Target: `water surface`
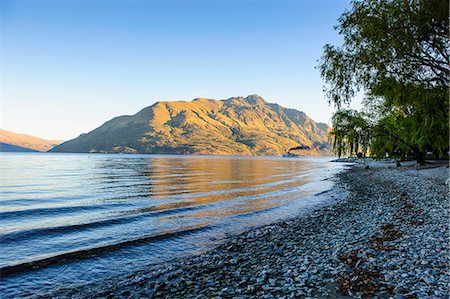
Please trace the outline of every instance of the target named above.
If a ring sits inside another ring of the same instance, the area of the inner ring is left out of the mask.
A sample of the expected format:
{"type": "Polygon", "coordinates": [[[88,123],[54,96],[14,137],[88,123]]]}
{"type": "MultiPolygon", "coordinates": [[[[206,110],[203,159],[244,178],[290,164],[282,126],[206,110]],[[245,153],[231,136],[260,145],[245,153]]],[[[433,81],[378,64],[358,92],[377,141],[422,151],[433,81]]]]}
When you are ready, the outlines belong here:
{"type": "Polygon", "coordinates": [[[313,196],[331,188],[333,183],[329,178],[342,169],[342,165],[328,162],[331,158],[220,157],[198,156],[140,155],[4,153],[1,157],[0,240],[0,269],[3,274],[0,284],[0,293],[6,297],[30,294],[72,284],[82,283],[140,269],[146,265],[166,261],[175,257],[200,252],[214,246],[228,233],[235,233],[247,228],[272,222],[304,212],[326,201],[327,196],[313,196]]]}

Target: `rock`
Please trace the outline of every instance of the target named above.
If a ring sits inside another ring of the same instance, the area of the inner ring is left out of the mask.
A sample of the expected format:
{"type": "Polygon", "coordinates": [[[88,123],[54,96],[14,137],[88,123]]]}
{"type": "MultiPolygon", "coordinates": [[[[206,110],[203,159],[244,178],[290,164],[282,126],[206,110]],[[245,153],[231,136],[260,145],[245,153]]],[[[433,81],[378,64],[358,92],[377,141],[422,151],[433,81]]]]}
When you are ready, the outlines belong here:
{"type": "Polygon", "coordinates": [[[127,297],[131,295],[131,294],[130,290],[125,290],[120,293],[121,295],[122,296],[127,297]]]}
{"type": "Polygon", "coordinates": [[[209,280],[206,284],[206,287],[214,287],[216,284],[216,282],[210,281],[209,280]]]}

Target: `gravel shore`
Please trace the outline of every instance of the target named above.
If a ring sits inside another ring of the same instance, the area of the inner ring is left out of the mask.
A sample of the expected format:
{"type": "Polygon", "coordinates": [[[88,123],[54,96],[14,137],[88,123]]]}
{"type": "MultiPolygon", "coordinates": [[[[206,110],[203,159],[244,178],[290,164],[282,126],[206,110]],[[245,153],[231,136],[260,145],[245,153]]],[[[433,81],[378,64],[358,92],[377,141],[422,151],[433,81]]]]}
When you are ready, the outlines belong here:
{"type": "Polygon", "coordinates": [[[340,175],[333,194],[346,194],[345,199],[315,211],[307,216],[296,218],[251,230],[240,235],[232,236],[223,244],[212,251],[196,256],[180,259],[123,277],[110,279],[102,284],[85,285],[77,289],[62,289],[50,295],[55,297],[90,298],[99,297],[116,298],[332,298],[449,298],[449,231],[448,170],[445,166],[423,169],[412,167],[371,167],[367,169],[362,165],[357,165],[340,175]]]}

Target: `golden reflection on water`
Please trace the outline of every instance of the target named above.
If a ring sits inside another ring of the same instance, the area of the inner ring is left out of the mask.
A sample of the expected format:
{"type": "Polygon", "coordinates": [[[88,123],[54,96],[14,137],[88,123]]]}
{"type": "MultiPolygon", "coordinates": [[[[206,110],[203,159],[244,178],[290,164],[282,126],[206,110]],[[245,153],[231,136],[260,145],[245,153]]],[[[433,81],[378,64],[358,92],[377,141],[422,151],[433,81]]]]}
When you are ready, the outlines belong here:
{"type": "Polygon", "coordinates": [[[308,173],[317,167],[317,163],[304,159],[192,156],[144,156],[96,155],[91,158],[86,155],[58,156],[58,160],[52,155],[35,158],[24,173],[21,173],[15,165],[19,162],[27,163],[27,159],[12,157],[10,170],[21,177],[4,189],[20,188],[23,192],[9,195],[10,205],[4,205],[3,211],[17,211],[33,209],[46,209],[45,214],[30,214],[31,217],[21,217],[17,223],[3,221],[5,226],[1,231],[16,230],[19,224],[20,229],[26,229],[91,222],[124,217],[143,215],[146,219],[171,220],[181,219],[220,218],[250,213],[265,210],[302,197],[302,191],[298,188],[313,180],[308,173]],[[41,189],[25,187],[38,182],[42,185],[41,189]],[[32,198],[25,207],[22,203],[23,198],[32,198]]]}
{"type": "Polygon", "coordinates": [[[190,207],[207,206],[218,203],[230,201],[234,202],[232,206],[227,205],[218,209],[210,208],[192,211],[188,214],[174,215],[157,218],[163,220],[188,217],[193,218],[225,217],[264,210],[276,206],[288,198],[287,194],[282,195],[277,192],[294,188],[308,183],[311,179],[304,175],[305,171],[312,170],[313,164],[303,161],[268,159],[249,159],[244,158],[238,159],[203,157],[188,158],[159,157],[151,159],[147,168],[141,167],[139,174],[146,178],[145,190],[139,190],[140,194],[145,193],[158,201],[151,206],[130,211],[124,211],[123,214],[130,214],[178,209],[190,207]]]}

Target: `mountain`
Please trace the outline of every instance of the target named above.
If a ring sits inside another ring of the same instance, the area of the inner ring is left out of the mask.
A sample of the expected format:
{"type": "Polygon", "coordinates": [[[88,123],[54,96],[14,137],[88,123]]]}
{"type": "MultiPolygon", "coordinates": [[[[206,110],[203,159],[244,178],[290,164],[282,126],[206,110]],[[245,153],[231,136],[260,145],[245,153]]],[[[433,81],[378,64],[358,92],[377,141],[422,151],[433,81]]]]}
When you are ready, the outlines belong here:
{"type": "Polygon", "coordinates": [[[37,150],[22,147],[5,143],[1,142],[0,143],[0,152],[39,152],[37,150]]]}
{"type": "Polygon", "coordinates": [[[53,152],[161,153],[182,154],[243,155],[280,155],[287,152],[291,148],[301,146],[307,149],[302,152],[314,155],[331,153],[327,135],[329,128],[326,124],[313,122],[305,113],[292,109],[285,108],[277,104],[268,103],[257,95],[251,95],[247,97],[235,97],[225,100],[217,100],[198,98],[192,101],[158,102],[141,110],[137,114],[130,116],[120,116],[112,119],[96,129],[75,139],[66,142],[52,149],[53,152]]]}
{"type": "Polygon", "coordinates": [[[0,143],[2,143],[1,149],[0,151],[25,151],[19,148],[30,149],[37,151],[46,152],[52,148],[56,145],[63,142],[59,140],[48,140],[28,135],[15,133],[1,129],[0,130],[0,143]],[[11,150],[5,150],[9,148],[11,150]]]}

